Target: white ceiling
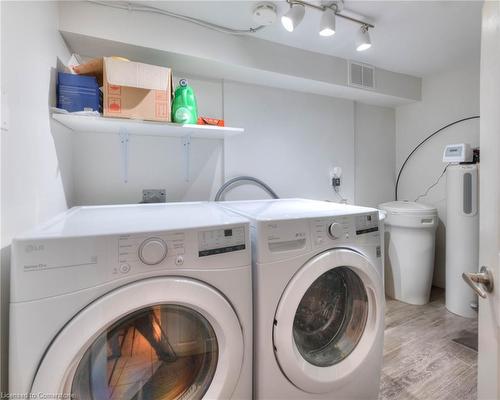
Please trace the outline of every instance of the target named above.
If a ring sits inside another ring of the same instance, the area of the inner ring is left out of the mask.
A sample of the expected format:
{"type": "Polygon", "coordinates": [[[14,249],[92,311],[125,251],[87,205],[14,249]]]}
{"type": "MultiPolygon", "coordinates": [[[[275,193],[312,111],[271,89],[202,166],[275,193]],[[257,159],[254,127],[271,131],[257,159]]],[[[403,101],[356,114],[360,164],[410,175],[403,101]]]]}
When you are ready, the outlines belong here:
{"type": "MultiPolygon", "coordinates": [[[[291,33],[285,31],[278,19],[275,24],[257,32],[254,36],[275,42],[308,50],[363,62],[393,71],[419,76],[442,72],[463,63],[479,63],[480,47],[480,29],[482,1],[353,1],[345,0],[345,9],[365,17],[376,26],[370,33],[373,45],[370,49],[364,52],[357,52],[354,48],[354,38],[359,25],[337,17],[337,33],[330,38],[320,37],[317,33],[321,12],[307,8],[305,18],[295,31],[291,33]]],[[[247,28],[255,25],[252,19],[252,10],[259,1],[150,1],[144,2],[150,5],[234,28],[247,28]]],[[[279,16],[286,12],[288,5],[283,1],[274,1],[278,8],[279,16]]]]}

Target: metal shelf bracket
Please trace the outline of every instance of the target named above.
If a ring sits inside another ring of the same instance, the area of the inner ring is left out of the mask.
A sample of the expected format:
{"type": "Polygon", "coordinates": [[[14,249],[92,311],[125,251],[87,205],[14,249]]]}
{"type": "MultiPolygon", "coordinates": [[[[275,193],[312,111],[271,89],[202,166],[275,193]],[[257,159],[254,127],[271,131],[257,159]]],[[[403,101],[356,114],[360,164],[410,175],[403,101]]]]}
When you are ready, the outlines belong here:
{"type": "Polygon", "coordinates": [[[190,155],[191,137],[192,136],[188,135],[184,137],[183,142],[184,151],[185,163],[185,181],[188,182],[190,181],[190,155]]]}
{"type": "Polygon", "coordinates": [[[128,175],[129,153],[129,134],[126,128],[119,128],[119,136],[121,148],[122,158],[122,166],[123,182],[128,184],[128,175]]]}

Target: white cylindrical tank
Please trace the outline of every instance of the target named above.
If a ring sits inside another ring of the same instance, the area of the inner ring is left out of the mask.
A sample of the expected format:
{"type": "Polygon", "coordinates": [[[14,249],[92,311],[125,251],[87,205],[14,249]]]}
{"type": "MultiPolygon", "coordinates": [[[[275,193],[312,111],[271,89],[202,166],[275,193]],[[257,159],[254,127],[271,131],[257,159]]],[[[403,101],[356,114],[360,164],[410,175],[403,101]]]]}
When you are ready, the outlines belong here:
{"type": "Polygon", "coordinates": [[[477,317],[477,312],[471,308],[471,304],[477,305],[477,297],[474,291],[462,280],[462,273],[478,270],[479,256],[479,225],[478,192],[478,164],[464,164],[462,165],[452,165],[447,168],[446,199],[446,292],[446,308],[450,311],[461,316],[471,318],[477,317]]]}
{"type": "Polygon", "coordinates": [[[419,305],[426,304],[429,300],[434,268],[435,236],[438,221],[436,208],[420,203],[401,201],[396,201],[382,204],[378,207],[387,213],[385,221],[385,289],[388,296],[407,303],[419,305]]]}

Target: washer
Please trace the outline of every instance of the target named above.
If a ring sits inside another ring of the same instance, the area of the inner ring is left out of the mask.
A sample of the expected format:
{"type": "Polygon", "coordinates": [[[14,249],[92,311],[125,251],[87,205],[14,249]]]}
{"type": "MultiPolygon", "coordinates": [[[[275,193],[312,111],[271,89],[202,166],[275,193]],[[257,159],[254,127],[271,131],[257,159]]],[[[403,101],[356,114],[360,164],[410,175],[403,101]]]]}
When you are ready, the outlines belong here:
{"type": "Polygon", "coordinates": [[[378,210],[302,199],[221,202],[220,205],[250,219],[253,249],[254,295],[254,392],[257,399],[378,399],[383,350],[384,304],[382,253],[378,210]]]}
{"type": "Polygon", "coordinates": [[[251,257],[247,220],[209,203],[168,204],[91,207],[74,208],[35,230],[13,241],[10,318],[10,393],[41,393],[71,395],[79,399],[185,399],[216,398],[252,399],[252,308],[251,257]]]}

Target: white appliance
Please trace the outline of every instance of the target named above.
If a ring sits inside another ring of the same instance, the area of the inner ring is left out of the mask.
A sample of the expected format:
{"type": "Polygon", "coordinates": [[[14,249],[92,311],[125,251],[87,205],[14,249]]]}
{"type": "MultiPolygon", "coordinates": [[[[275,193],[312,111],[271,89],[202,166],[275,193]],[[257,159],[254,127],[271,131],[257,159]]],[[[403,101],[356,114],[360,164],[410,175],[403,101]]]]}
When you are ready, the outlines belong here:
{"type": "Polygon", "coordinates": [[[420,203],[404,201],[394,201],[378,205],[386,213],[385,226],[385,289],[388,296],[397,300],[411,304],[420,305],[428,303],[431,289],[434,269],[435,235],[438,222],[437,215],[437,209],[431,206],[420,203]]]}
{"type": "Polygon", "coordinates": [[[380,228],[377,210],[326,202],[298,199],[222,202],[221,206],[250,218],[253,249],[254,295],[254,396],[259,399],[374,399],[378,397],[382,361],[384,318],[384,299],[380,228]]]}
{"type": "Polygon", "coordinates": [[[462,274],[470,271],[479,264],[479,218],[478,183],[479,179],[478,172],[478,164],[448,165],[446,179],[446,281],[446,308],[450,311],[463,317],[472,318],[477,317],[477,297],[475,293],[462,279],[462,274]]]}
{"type": "Polygon", "coordinates": [[[10,393],[70,393],[79,399],[200,399],[250,399],[252,394],[252,299],[250,242],[247,220],[207,202],[74,208],[35,230],[14,240],[12,247],[12,278],[10,316],[10,393]]]}

